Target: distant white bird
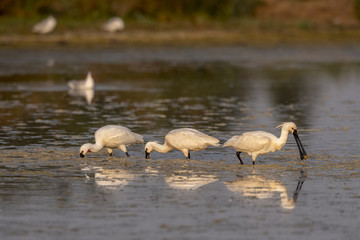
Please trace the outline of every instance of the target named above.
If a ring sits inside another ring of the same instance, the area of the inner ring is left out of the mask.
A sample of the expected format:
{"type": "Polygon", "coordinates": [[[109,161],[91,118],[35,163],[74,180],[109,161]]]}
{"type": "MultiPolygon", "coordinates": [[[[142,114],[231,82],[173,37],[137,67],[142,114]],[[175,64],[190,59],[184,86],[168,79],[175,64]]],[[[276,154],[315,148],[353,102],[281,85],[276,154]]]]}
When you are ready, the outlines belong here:
{"type": "Polygon", "coordinates": [[[119,17],[114,17],[112,18],[111,18],[106,22],[102,25],[103,30],[113,33],[113,32],[120,31],[124,30],[125,26],[124,20],[119,17]]]}
{"type": "Polygon", "coordinates": [[[281,132],[281,136],[278,138],[272,134],[267,132],[262,131],[258,131],[246,132],[241,135],[234,136],[224,143],[223,147],[232,147],[237,150],[236,154],[241,164],[243,163],[240,157],[240,153],[244,152],[251,156],[253,161],[253,165],[255,165],[255,161],[258,155],[276,151],[281,149],[287,141],[289,131],[294,134],[293,135],[297,143],[299,149],[300,155],[301,160],[307,159],[307,154],[304,149],[298,136],[297,132],[297,128],[294,122],[286,122],[275,127],[277,128],[282,127],[281,132]]]}
{"type": "Polygon", "coordinates": [[[83,89],[81,90],[88,89],[93,89],[95,84],[94,81],[93,77],[91,72],[89,71],[85,80],[72,80],[68,82],[68,86],[72,89],[76,89],[78,90],[83,89]]]}
{"type": "Polygon", "coordinates": [[[84,157],[89,152],[96,152],[100,151],[104,147],[106,147],[110,156],[112,156],[112,149],[118,148],[125,152],[127,156],[129,156],[126,147],[131,145],[136,144],[144,143],[142,136],[138,134],[133,132],[126,127],[121,126],[117,125],[107,125],[98,129],[95,133],[95,144],[87,143],[80,147],[80,157],[84,157]]]}
{"type": "Polygon", "coordinates": [[[206,149],[209,145],[215,146],[219,146],[219,140],[215,138],[200,132],[194,129],[188,128],[180,128],[182,129],[171,130],[165,137],[165,141],[163,145],[156,142],[148,142],[145,146],[145,158],[150,158],[150,153],[154,150],[159,151],[157,152],[165,153],[173,149],[177,149],[183,153],[187,159],[190,159],[190,151],[197,151],[206,149]]]}
{"type": "Polygon", "coordinates": [[[49,16],[49,17],[41,21],[33,26],[32,31],[32,32],[42,34],[47,34],[53,31],[55,28],[57,24],[57,20],[52,16],[49,16]]]}

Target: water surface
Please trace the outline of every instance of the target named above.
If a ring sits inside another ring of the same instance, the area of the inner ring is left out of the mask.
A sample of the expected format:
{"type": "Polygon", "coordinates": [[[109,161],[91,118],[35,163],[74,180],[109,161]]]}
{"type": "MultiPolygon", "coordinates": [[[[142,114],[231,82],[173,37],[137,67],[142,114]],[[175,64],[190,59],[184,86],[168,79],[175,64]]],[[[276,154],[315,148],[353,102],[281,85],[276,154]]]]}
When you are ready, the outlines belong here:
{"type": "Polygon", "coordinates": [[[360,48],[356,46],[315,48],[295,47],[254,48],[248,47],[84,47],[76,48],[59,46],[38,48],[5,48],[0,51],[0,233],[1,239],[116,239],[120,236],[124,239],[279,239],[357,239],[360,203],[358,142],[360,115],[359,83],[360,71],[360,48]],[[94,141],[93,134],[100,127],[107,124],[121,124],[144,136],[145,141],[162,141],[165,134],[174,128],[192,127],[218,138],[222,143],[232,136],[246,131],[263,130],[279,135],[279,130],[273,127],[284,121],[292,121],[297,124],[302,142],[309,155],[308,161],[301,161],[292,135],[282,151],[257,157],[256,166],[251,166],[251,157],[243,156],[244,164],[240,166],[233,149],[212,147],[205,151],[193,152],[191,160],[185,160],[182,152],[174,151],[164,154],[153,152],[150,160],[145,160],[143,145],[129,146],[130,159],[117,149],[110,159],[105,150],[79,158],[78,149],[84,143],[94,141]],[[95,75],[96,86],[94,91],[77,92],[69,91],[66,84],[67,80],[84,78],[90,69],[95,75]]]}

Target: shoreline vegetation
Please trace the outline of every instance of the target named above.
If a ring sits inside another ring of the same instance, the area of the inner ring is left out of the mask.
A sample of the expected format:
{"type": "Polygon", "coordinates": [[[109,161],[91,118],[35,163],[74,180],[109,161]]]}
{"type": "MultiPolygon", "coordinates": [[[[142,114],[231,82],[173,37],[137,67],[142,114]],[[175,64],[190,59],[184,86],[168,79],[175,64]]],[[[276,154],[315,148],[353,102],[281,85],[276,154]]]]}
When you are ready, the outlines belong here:
{"type": "Polygon", "coordinates": [[[110,45],[122,44],[165,45],[251,45],[263,45],[298,44],[303,45],[360,44],[360,0],[345,0],[341,1],[331,0],[232,0],[217,1],[207,0],[177,0],[173,1],[161,0],[156,1],[140,0],[121,0],[117,1],[107,0],[100,1],[90,0],[79,0],[60,2],[56,2],[41,0],[5,0],[0,2],[0,46],[37,45],[97,44],[110,45]],[[40,20],[50,15],[56,16],[58,22],[55,31],[46,35],[38,35],[31,32],[32,26],[40,20]],[[111,16],[121,16],[125,21],[125,31],[113,33],[104,32],[100,26],[111,16]]]}

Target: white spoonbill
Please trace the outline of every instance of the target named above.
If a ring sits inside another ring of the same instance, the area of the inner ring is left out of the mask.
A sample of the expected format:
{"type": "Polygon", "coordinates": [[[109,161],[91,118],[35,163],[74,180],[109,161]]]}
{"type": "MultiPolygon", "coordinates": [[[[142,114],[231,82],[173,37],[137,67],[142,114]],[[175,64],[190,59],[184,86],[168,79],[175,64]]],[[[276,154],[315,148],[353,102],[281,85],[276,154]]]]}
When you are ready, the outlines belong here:
{"type": "Polygon", "coordinates": [[[80,147],[80,157],[84,157],[89,152],[96,152],[100,151],[104,147],[106,147],[110,156],[112,156],[112,149],[120,148],[127,156],[129,156],[126,147],[131,145],[136,144],[144,143],[142,136],[138,134],[133,132],[126,127],[121,126],[117,125],[107,125],[98,129],[95,133],[95,144],[88,143],[84,144],[80,147]]]}
{"type": "Polygon", "coordinates": [[[114,18],[110,18],[107,22],[104,23],[102,27],[105,31],[113,33],[113,32],[120,31],[124,30],[125,26],[124,20],[119,17],[112,17],[114,18]]]}
{"type": "Polygon", "coordinates": [[[154,150],[159,151],[157,152],[165,153],[173,149],[177,149],[183,153],[187,159],[190,159],[190,151],[197,151],[206,149],[209,145],[215,146],[219,146],[219,140],[215,138],[198,131],[194,129],[188,128],[180,128],[182,129],[171,130],[165,137],[165,141],[163,145],[162,145],[157,142],[148,142],[145,146],[145,158],[150,158],[150,153],[154,150]]]}
{"type": "Polygon", "coordinates": [[[33,26],[32,31],[32,32],[42,34],[47,34],[51,32],[55,29],[57,23],[56,19],[52,16],[49,16],[49,17],[41,21],[33,26]]]}
{"type": "Polygon", "coordinates": [[[278,138],[272,134],[267,132],[261,131],[256,131],[246,132],[241,135],[234,136],[224,143],[223,147],[232,147],[237,150],[236,154],[241,164],[243,163],[240,157],[240,153],[244,152],[251,156],[253,161],[253,165],[255,165],[255,161],[258,155],[276,151],[281,149],[287,141],[289,131],[292,133],[295,139],[299,149],[300,155],[301,160],[307,159],[307,154],[304,149],[300,140],[297,133],[297,128],[294,122],[286,122],[277,126],[276,128],[281,128],[281,136],[278,138]]]}
{"type": "Polygon", "coordinates": [[[94,81],[93,77],[91,72],[89,71],[85,80],[72,80],[68,82],[68,86],[72,89],[80,90],[87,89],[93,89],[95,84],[94,81]]]}

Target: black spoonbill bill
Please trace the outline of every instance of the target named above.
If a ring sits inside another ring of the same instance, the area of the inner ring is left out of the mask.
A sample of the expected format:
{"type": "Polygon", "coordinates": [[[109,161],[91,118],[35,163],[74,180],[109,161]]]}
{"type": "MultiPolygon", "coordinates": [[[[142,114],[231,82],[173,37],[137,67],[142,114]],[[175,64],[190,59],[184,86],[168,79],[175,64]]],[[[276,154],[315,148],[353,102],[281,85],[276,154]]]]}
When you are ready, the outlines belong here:
{"type": "Polygon", "coordinates": [[[279,138],[270,133],[262,131],[256,131],[246,132],[241,135],[234,136],[224,143],[223,147],[231,147],[237,150],[236,154],[241,164],[243,164],[242,160],[240,157],[241,152],[244,152],[251,156],[253,161],[253,165],[255,165],[255,160],[259,154],[265,154],[270,152],[274,152],[281,149],[287,141],[289,131],[292,133],[296,141],[300,154],[300,160],[307,159],[307,155],[298,136],[296,124],[292,122],[286,122],[277,126],[276,128],[281,128],[281,134],[279,138]]]}
{"type": "Polygon", "coordinates": [[[85,80],[72,80],[68,82],[68,85],[71,89],[78,90],[93,89],[95,84],[94,81],[93,77],[91,72],[89,71],[85,80]]]}
{"type": "Polygon", "coordinates": [[[57,23],[56,19],[52,16],[49,16],[49,17],[41,21],[33,26],[32,31],[32,32],[42,34],[47,34],[53,31],[55,28],[57,24],[57,23]]]}
{"type": "Polygon", "coordinates": [[[129,156],[126,147],[135,144],[139,144],[144,143],[142,136],[138,134],[133,132],[126,127],[121,126],[117,125],[107,125],[98,129],[95,133],[95,144],[87,143],[81,146],[80,151],[80,157],[84,157],[89,152],[96,152],[100,151],[104,147],[106,147],[110,156],[112,156],[112,149],[120,148],[127,156],[129,156]]]}
{"type": "Polygon", "coordinates": [[[157,152],[165,153],[173,149],[177,149],[183,153],[187,159],[190,159],[190,151],[197,151],[206,149],[209,145],[215,146],[219,146],[219,140],[215,138],[198,131],[194,129],[188,128],[180,128],[182,129],[171,130],[165,137],[165,141],[163,145],[156,142],[148,142],[145,146],[145,158],[150,158],[150,153],[154,150],[159,151],[157,152]]]}

